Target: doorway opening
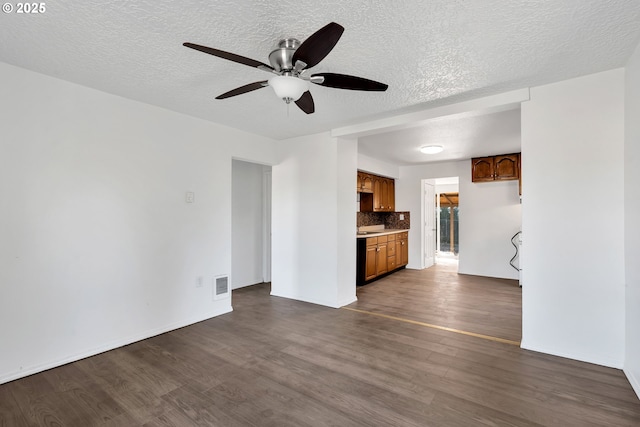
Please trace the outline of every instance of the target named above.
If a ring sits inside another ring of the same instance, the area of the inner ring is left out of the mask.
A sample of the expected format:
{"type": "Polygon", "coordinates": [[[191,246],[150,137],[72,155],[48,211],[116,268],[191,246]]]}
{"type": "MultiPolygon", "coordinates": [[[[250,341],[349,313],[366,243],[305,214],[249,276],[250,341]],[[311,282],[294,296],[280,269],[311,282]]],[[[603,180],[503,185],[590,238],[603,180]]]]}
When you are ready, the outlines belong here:
{"type": "Polygon", "coordinates": [[[450,177],[448,178],[440,178],[435,180],[435,190],[436,188],[435,201],[436,220],[437,226],[435,263],[440,264],[453,265],[458,266],[459,244],[459,190],[458,177],[450,177]]]}
{"type": "Polygon", "coordinates": [[[458,193],[439,193],[438,228],[438,241],[436,255],[436,262],[449,264],[457,262],[459,249],[459,218],[458,193]]]}
{"type": "Polygon", "coordinates": [[[271,281],[271,166],[264,165],[233,159],[232,164],[232,219],[231,230],[232,244],[231,263],[232,267],[231,282],[231,290],[247,286],[271,281]]]}

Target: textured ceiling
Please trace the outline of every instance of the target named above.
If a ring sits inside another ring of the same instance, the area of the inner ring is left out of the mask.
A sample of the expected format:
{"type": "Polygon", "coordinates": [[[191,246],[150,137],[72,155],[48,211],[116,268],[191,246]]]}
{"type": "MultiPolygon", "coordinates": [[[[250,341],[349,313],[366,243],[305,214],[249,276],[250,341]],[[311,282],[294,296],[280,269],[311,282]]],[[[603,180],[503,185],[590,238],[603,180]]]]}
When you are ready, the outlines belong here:
{"type": "Polygon", "coordinates": [[[521,140],[521,131],[520,108],[511,110],[485,114],[447,116],[430,120],[418,126],[392,132],[376,134],[359,138],[358,143],[358,151],[365,155],[399,165],[411,165],[432,162],[457,160],[492,155],[520,152],[521,140]],[[432,155],[420,153],[419,148],[425,145],[440,145],[444,147],[444,152],[432,155]]]}
{"type": "Polygon", "coordinates": [[[18,66],[114,94],[277,139],[325,131],[365,120],[555,81],[623,66],[640,39],[640,0],[535,0],[422,0],[395,2],[355,0],[206,1],[144,0],[111,1],[79,0],[46,2],[46,13],[38,15],[0,14],[0,60],[18,66]],[[214,100],[215,96],[244,84],[268,78],[268,73],[182,47],[185,41],[223,49],[264,62],[280,38],[293,37],[302,40],[332,20],[346,27],[337,47],[313,71],[358,75],[390,84],[388,92],[356,92],[312,86],[317,113],[307,116],[292,105],[290,109],[267,88],[225,100],[214,100]]]}

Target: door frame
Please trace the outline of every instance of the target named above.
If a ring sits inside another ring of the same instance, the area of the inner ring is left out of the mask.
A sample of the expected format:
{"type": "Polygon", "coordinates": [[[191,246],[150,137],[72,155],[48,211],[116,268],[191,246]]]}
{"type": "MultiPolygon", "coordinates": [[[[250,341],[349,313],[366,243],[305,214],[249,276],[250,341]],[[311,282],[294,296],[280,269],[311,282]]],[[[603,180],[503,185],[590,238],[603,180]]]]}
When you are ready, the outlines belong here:
{"type": "Polygon", "coordinates": [[[435,223],[430,231],[427,228],[428,211],[433,218],[434,224],[436,211],[435,204],[435,191],[436,187],[434,179],[423,179],[421,183],[422,214],[421,217],[421,269],[432,267],[435,263],[435,249],[436,251],[435,232],[436,226],[435,223]],[[429,194],[427,194],[427,186],[431,187],[429,194]],[[431,244],[428,243],[428,239],[432,240],[431,244]]]}
{"type": "Polygon", "coordinates": [[[263,225],[262,229],[263,233],[263,282],[271,282],[271,245],[272,235],[271,224],[272,182],[272,172],[271,167],[263,169],[263,225]]]}

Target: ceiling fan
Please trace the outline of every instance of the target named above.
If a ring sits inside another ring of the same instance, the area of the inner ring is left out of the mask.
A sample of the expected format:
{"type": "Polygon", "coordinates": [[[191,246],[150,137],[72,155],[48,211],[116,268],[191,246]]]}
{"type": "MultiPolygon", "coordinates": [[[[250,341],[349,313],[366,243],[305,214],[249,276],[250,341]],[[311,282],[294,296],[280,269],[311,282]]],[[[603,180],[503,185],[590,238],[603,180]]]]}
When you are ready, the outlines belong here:
{"type": "Polygon", "coordinates": [[[305,113],[310,114],[315,111],[314,101],[309,89],[309,83],[334,88],[367,91],[385,91],[389,85],[360,77],[333,73],[319,73],[307,75],[308,69],[314,67],[328,55],[335,46],[343,33],[344,27],[332,21],[302,42],[294,38],[283,39],[279,43],[277,48],[270,53],[269,58],[270,65],[252,59],[228,52],[188,42],[182,44],[187,47],[222,58],[275,74],[271,79],[251,83],[231,90],[216,97],[216,99],[225,99],[269,86],[273,88],[276,94],[288,104],[292,101],[305,113]]]}

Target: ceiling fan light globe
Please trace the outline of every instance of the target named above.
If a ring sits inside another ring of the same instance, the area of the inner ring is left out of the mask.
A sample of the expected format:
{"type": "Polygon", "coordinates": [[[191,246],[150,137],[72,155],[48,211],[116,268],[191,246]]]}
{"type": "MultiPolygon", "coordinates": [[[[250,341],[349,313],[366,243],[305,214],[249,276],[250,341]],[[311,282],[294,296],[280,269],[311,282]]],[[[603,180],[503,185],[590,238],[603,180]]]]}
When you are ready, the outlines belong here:
{"type": "Polygon", "coordinates": [[[289,76],[275,76],[270,78],[268,82],[269,86],[272,87],[277,96],[286,101],[284,102],[296,101],[309,89],[309,82],[300,78],[289,76]]]}

